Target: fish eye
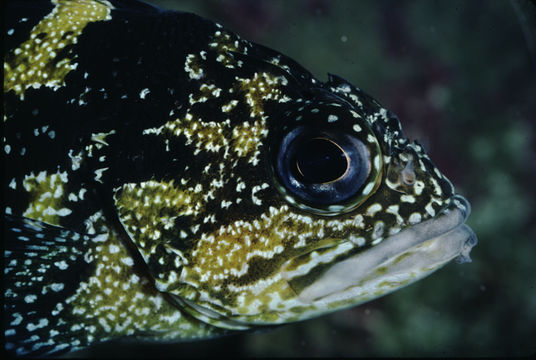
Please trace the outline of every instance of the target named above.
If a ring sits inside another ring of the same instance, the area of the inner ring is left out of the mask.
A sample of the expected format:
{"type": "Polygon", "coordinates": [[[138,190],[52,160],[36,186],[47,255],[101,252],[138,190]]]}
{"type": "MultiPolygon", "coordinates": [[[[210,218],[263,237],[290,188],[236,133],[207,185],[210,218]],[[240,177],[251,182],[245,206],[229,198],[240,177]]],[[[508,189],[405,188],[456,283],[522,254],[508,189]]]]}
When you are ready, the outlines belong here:
{"type": "Polygon", "coordinates": [[[342,147],[332,140],[325,137],[318,137],[303,141],[296,149],[294,154],[294,165],[295,177],[304,183],[313,184],[328,183],[340,180],[348,170],[350,163],[349,157],[342,147]]]}
{"type": "MultiPolygon", "coordinates": [[[[328,214],[353,209],[365,195],[364,188],[369,182],[375,183],[378,173],[372,170],[372,164],[371,153],[365,143],[357,137],[346,133],[334,131],[324,131],[313,127],[299,126],[289,132],[283,137],[278,149],[274,169],[280,184],[280,189],[289,201],[303,208],[315,212],[328,214]]],[[[369,185],[368,192],[373,188],[369,185]]]]}

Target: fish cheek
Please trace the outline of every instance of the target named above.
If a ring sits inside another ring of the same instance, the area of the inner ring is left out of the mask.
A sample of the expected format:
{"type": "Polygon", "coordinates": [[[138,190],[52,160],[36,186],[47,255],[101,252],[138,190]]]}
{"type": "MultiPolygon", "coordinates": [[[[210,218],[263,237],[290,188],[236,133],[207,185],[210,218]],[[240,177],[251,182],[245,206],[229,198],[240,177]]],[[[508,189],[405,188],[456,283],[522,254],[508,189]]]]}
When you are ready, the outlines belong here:
{"type": "Polygon", "coordinates": [[[174,181],[156,180],[151,180],[142,182],[125,184],[115,190],[114,200],[120,221],[125,230],[143,258],[156,282],[165,285],[158,289],[165,290],[169,284],[173,284],[179,276],[182,266],[187,263],[187,254],[193,244],[188,241],[189,236],[188,230],[194,214],[201,212],[202,208],[201,195],[201,189],[197,188],[189,189],[184,189],[175,184],[174,181]]]}

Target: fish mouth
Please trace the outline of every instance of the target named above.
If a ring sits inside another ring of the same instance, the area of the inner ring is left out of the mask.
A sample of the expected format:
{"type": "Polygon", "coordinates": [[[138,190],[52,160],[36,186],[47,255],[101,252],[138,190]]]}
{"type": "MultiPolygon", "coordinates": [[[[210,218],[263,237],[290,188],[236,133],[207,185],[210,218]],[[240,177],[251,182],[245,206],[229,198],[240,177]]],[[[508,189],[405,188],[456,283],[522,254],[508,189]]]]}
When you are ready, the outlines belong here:
{"type": "Polygon", "coordinates": [[[386,294],[407,285],[428,275],[452,260],[462,263],[471,261],[469,255],[471,248],[477,244],[477,239],[474,232],[464,223],[471,211],[468,201],[460,195],[456,195],[450,198],[449,204],[433,218],[412,226],[384,239],[381,243],[361,253],[335,264],[314,282],[299,293],[298,297],[305,303],[329,303],[352,300],[352,306],[386,294]]]}

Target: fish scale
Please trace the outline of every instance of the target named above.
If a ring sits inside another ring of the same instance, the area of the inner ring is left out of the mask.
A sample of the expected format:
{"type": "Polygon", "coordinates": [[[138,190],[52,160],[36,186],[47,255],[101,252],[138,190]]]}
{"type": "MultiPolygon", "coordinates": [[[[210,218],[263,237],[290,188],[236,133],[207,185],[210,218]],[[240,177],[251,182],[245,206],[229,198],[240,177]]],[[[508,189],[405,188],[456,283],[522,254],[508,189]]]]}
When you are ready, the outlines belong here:
{"type": "Polygon", "coordinates": [[[148,341],[187,341],[311,318],[377,298],[424,277],[452,259],[466,260],[477,239],[463,222],[469,214],[469,204],[433,164],[420,144],[405,139],[398,118],[361,90],[340,77],[330,74],[325,84],[293,60],[273,50],[243,39],[220,25],[188,13],[168,11],[133,1],[55,0],[8,4],[4,74],[5,233],[6,295],[4,322],[7,350],[18,355],[49,355],[79,349],[100,342],[127,337],[148,341]],[[338,167],[316,168],[315,158],[299,156],[312,144],[331,143],[318,148],[338,152],[338,167]]]}

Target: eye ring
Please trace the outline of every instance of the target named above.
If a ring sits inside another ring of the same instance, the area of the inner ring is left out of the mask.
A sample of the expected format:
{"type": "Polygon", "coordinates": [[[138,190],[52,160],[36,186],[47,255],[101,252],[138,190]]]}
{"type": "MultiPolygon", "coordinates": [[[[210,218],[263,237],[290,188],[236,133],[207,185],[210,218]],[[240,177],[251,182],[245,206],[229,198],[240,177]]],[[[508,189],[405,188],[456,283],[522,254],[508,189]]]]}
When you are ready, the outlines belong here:
{"type": "Polygon", "coordinates": [[[381,172],[382,161],[378,142],[372,135],[366,134],[364,138],[355,136],[346,132],[320,129],[313,126],[299,126],[284,134],[279,144],[275,148],[273,172],[275,176],[275,184],[286,200],[292,204],[310,212],[326,215],[334,215],[353,210],[374,192],[379,185],[381,172]],[[325,159],[315,160],[315,156],[323,155],[322,151],[326,152],[325,159]],[[298,152],[309,152],[309,155],[302,155],[298,152]],[[304,163],[308,169],[303,169],[304,163]]]}

